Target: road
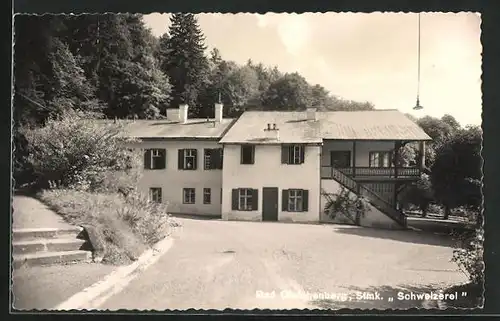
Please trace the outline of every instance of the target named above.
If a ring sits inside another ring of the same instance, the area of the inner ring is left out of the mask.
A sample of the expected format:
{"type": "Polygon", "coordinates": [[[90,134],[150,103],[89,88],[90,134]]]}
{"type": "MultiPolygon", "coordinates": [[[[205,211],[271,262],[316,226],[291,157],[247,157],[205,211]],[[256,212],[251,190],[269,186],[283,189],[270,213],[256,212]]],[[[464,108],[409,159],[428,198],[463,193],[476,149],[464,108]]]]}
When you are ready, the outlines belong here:
{"type": "Polygon", "coordinates": [[[422,300],[390,301],[389,296],[396,298],[398,291],[418,293],[427,293],[449,285],[464,282],[465,278],[450,261],[452,250],[445,238],[411,231],[393,231],[333,225],[319,225],[201,220],[183,218],[179,220],[183,227],[176,235],[173,247],[154,264],[132,281],[119,293],[109,298],[99,309],[152,309],[156,310],[175,309],[262,309],[325,308],[329,309],[350,308],[395,308],[402,309],[422,306],[422,300]]]}

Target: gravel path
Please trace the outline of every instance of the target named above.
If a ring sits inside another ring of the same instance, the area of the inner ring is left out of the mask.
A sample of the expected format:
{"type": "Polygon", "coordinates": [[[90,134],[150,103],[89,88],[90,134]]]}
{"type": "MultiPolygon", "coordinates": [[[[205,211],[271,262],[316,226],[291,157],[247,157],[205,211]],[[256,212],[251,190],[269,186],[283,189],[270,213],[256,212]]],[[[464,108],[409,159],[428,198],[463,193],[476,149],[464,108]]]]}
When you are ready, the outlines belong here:
{"type": "Polygon", "coordinates": [[[102,309],[215,309],[263,309],[322,308],[326,309],[355,308],[403,309],[422,306],[422,299],[398,300],[396,294],[429,293],[453,284],[464,282],[465,278],[450,261],[452,253],[450,242],[437,236],[409,231],[393,231],[333,225],[316,225],[248,222],[234,222],[179,219],[183,226],[172,248],[156,263],[131,282],[121,293],[117,294],[104,303],[102,309]]]}

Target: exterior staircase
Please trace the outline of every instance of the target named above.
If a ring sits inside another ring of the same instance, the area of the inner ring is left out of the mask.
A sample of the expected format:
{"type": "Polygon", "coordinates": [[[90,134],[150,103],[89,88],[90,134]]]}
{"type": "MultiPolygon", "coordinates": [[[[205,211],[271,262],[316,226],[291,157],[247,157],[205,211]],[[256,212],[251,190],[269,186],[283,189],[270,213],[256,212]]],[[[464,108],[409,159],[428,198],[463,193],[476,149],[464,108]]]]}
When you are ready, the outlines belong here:
{"type": "MultiPolygon", "coordinates": [[[[340,184],[352,192],[358,195],[365,197],[370,203],[373,206],[404,228],[407,228],[407,218],[405,214],[400,211],[396,209],[387,201],[382,197],[372,190],[363,185],[359,184],[354,180],[335,168],[332,168],[332,178],[340,184]]],[[[325,195],[331,199],[329,195],[322,189],[322,194],[325,195]]]]}
{"type": "Polygon", "coordinates": [[[13,229],[12,240],[13,266],[17,268],[24,266],[32,266],[70,263],[78,261],[90,261],[92,256],[91,247],[85,236],[84,228],[76,227],[70,227],[66,228],[39,228],[13,229]]]}

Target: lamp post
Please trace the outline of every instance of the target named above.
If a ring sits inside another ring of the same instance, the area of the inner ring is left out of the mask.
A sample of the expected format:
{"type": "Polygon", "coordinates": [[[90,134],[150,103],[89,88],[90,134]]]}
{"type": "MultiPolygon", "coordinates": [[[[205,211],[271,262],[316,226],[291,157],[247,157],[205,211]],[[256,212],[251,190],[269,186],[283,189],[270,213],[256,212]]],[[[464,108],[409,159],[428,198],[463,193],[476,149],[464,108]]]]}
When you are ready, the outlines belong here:
{"type": "Polygon", "coordinates": [[[419,95],[420,87],[420,28],[421,30],[420,23],[420,11],[418,14],[418,54],[417,52],[418,60],[418,67],[417,86],[417,93],[416,104],[413,108],[413,110],[419,110],[423,109],[423,106],[420,105],[419,95]]]}

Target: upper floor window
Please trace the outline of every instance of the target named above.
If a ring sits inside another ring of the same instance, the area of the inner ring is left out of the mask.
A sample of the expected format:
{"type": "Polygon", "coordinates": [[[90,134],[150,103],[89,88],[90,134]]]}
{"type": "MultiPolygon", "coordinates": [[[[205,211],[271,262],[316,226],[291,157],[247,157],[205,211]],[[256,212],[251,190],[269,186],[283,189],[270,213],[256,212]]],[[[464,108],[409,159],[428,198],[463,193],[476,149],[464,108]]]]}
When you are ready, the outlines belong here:
{"type": "Polygon", "coordinates": [[[241,161],[240,159],[241,164],[254,164],[255,156],[255,146],[253,145],[242,145],[241,148],[241,161]]]}
{"type": "Polygon", "coordinates": [[[178,152],[178,169],[183,170],[196,170],[197,168],[197,150],[195,149],[179,149],[178,152]]]}
{"type": "Polygon", "coordinates": [[[282,211],[291,212],[308,212],[308,190],[296,189],[288,189],[282,190],[282,211]]]}
{"type": "Polygon", "coordinates": [[[391,152],[387,151],[384,151],[380,152],[370,152],[369,155],[369,166],[372,167],[391,167],[391,152]]]}
{"type": "Polygon", "coordinates": [[[150,201],[160,203],[162,202],[162,190],[161,188],[153,187],[155,188],[150,188],[149,193],[149,197],[150,201]]]}
{"type": "Polygon", "coordinates": [[[223,159],[223,150],[222,148],[218,148],[216,149],[204,149],[204,168],[205,170],[218,169],[222,169],[223,159]]]}
{"type": "Polygon", "coordinates": [[[144,153],[144,168],[147,169],[165,169],[166,165],[166,149],[146,149],[144,153]]]}
{"type": "Polygon", "coordinates": [[[295,144],[293,145],[283,145],[282,148],[282,163],[285,164],[300,164],[304,163],[305,153],[305,145],[295,144]]]}
{"type": "Polygon", "coordinates": [[[251,211],[258,210],[258,189],[243,188],[238,189],[232,189],[232,209],[240,211],[251,211]]]}
{"type": "Polygon", "coordinates": [[[346,168],[351,167],[351,151],[331,151],[330,154],[330,165],[333,167],[342,168],[346,168]]]}

